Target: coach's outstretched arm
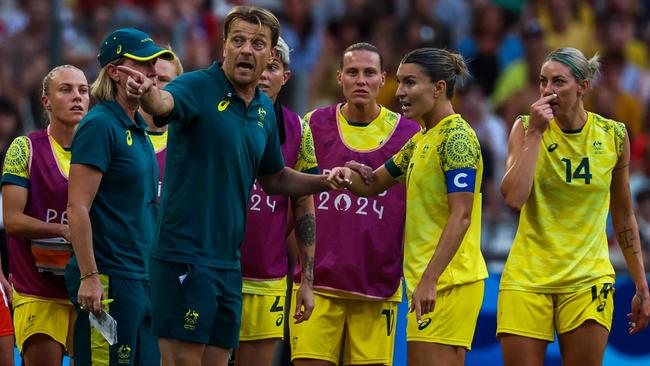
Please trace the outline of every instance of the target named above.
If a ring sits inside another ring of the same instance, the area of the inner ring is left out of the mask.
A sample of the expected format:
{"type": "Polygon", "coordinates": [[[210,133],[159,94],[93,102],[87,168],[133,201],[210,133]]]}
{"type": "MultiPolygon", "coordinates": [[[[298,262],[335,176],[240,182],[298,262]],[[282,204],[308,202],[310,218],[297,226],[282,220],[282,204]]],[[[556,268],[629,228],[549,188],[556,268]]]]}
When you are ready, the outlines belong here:
{"type": "Polygon", "coordinates": [[[142,73],[126,66],[120,65],[117,70],[128,75],[126,86],[126,90],[128,97],[140,98],[140,104],[144,111],[153,116],[166,117],[171,113],[174,107],[174,101],[173,97],[170,93],[155,86],[153,81],[142,73]]]}
{"type": "Polygon", "coordinates": [[[327,191],[344,187],[342,180],[330,179],[325,175],[318,175],[302,173],[287,167],[284,168],[275,173],[267,175],[262,175],[258,176],[258,180],[265,192],[272,195],[276,194],[294,197],[298,197],[320,192],[327,191]]]}
{"type": "Polygon", "coordinates": [[[330,174],[330,178],[333,182],[338,176],[340,181],[341,186],[347,188],[356,195],[366,197],[375,196],[388,189],[398,183],[390,173],[387,168],[383,165],[373,171],[369,167],[354,161],[346,162],[346,167],[337,167],[333,169],[330,174]]]}

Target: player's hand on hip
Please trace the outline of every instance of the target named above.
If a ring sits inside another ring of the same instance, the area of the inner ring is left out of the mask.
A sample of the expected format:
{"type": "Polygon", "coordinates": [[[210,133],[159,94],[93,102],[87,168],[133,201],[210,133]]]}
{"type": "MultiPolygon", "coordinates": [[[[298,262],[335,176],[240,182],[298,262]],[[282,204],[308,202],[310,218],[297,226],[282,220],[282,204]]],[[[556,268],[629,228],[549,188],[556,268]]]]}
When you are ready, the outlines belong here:
{"type": "Polygon", "coordinates": [[[433,281],[429,281],[421,279],[413,292],[411,304],[409,312],[415,312],[418,324],[421,323],[421,319],[422,315],[433,312],[435,308],[437,297],[437,283],[433,281]]]}
{"type": "Polygon", "coordinates": [[[629,334],[634,334],[647,328],[650,316],[650,296],[647,289],[644,291],[637,291],[633,297],[631,303],[631,313],[628,314],[629,322],[629,334]]]}
{"type": "Polygon", "coordinates": [[[374,176],[372,168],[364,164],[358,162],[354,160],[352,160],[345,163],[345,167],[347,167],[351,169],[359,174],[363,180],[365,184],[369,185],[372,184],[374,176]]]}
{"type": "Polygon", "coordinates": [[[127,96],[135,98],[139,98],[145,94],[150,90],[154,83],[152,80],[147,77],[142,73],[138,71],[123,65],[116,66],[120,72],[124,73],[128,76],[126,84],[126,88],[127,96]]]}

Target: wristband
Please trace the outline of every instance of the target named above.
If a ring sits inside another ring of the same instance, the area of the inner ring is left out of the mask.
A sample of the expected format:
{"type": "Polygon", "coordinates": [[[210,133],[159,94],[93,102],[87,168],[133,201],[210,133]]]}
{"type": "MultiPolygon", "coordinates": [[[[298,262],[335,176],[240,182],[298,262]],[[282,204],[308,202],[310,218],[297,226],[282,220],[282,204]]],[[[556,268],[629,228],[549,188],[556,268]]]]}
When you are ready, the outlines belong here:
{"type": "Polygon", "coordinates": [[[98,275],[99,273],[99,271],[97,270],[93,270],[95,271],[92,271],[83,275],[80,277],[80,281],[81,281],[90,277],[94,275],[98,275]]]}

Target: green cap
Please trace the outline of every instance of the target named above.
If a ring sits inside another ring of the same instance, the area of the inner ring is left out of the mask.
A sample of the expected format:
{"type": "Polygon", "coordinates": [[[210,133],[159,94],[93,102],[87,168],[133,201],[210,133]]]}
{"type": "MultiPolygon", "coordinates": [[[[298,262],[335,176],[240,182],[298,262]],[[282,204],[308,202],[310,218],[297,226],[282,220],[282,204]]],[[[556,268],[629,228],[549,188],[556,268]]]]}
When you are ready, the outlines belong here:
{"type": "Polygon", "coordinates": [[[101,67],[105,66],[112,61],[120,57],[125,57],[139,61],[147,61],[159,57],[170,60],[175,57],[172,52],[155,44],[149,35],[135,28],[122,28],[114,31],[105,38],[101,45],[98,57],[101,67]]]}

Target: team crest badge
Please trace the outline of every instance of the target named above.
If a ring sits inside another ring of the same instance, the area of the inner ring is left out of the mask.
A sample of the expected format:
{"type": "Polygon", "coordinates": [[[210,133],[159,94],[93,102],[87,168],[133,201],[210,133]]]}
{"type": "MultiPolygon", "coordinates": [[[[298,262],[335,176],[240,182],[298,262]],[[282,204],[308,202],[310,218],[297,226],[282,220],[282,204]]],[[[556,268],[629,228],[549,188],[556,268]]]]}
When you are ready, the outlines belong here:
{"type": "Polygon", "coordinates": [[[117,351],[118,357],[118,363],[123,364],[128,364],[130,363],[131,351],[131,347],[126,344],[122,344],[124,345],[120,345],[117,351]]]}
{"type": "Polygon", "coordinates": [[[259,115],[258,126],[260,127],[264,127],[264,122],[266,115],[267,112],[266,111],[263,107],[259,107],[258,110],[258,117],[259,115]]]}
{"type": "Polygon", "coordinates": [[[185,320],[184,329],[189,330],[195,330],[198,322],[199,314],[198,312],[194,310],[188,309],[185,314],[184,316],[185,320]]]}

